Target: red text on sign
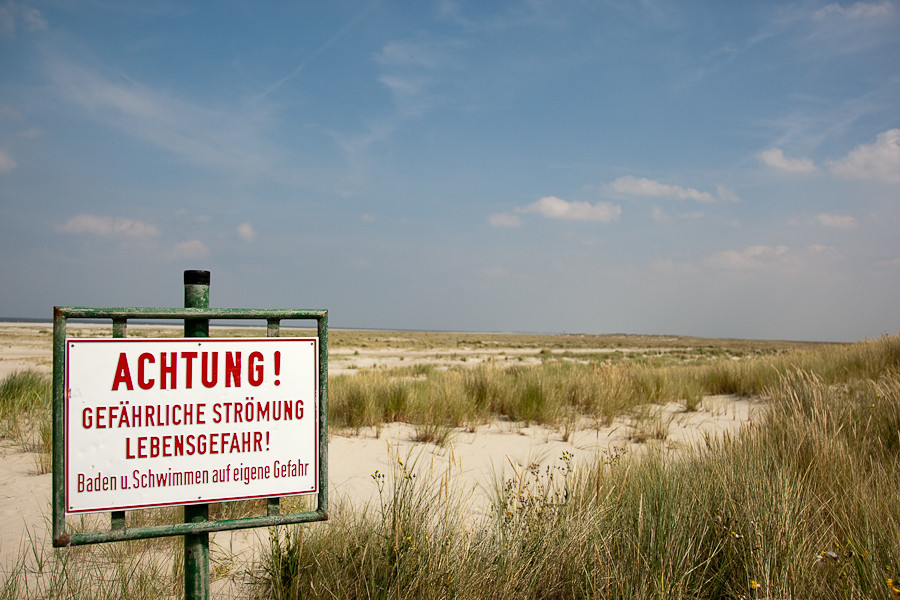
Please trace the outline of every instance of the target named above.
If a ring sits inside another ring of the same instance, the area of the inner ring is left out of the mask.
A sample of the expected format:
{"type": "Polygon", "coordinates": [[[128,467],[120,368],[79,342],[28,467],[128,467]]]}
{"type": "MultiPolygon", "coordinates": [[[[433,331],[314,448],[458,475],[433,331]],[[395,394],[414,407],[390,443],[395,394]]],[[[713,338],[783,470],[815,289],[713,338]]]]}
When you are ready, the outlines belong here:
{"type": "MultiPolygon", "coordinates": [[[[245,359],[241,351],[211,352],[175,351],[154,353],[144,351],[136,359],[125,352],[120,352],[112,382],[112,391],[118,391],[122,388],[132,392],[136,386],[143,391],[155,388],[162,390],[183,388],[192,389],[195,383],[195,375],[199,375],[200,383],[207,388],[212,388],[223,382],[225,387],[241,387],[244,381],[251,386],[257,387],[263,383],[265,370],[263,353],[256,351],[250,352],[245,359]],[[219,365],[222,365],[222,380],[219,379],[219,365]]],[[[280,363],[276,356],[275,374],[279,375],[280,363]]]]}

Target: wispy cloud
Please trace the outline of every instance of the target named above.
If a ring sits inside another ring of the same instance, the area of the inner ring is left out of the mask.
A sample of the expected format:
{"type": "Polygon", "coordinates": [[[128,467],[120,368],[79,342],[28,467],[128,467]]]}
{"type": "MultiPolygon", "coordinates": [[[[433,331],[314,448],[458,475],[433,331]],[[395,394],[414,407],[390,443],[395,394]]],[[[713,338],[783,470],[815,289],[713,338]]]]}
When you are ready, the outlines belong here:
{"type": "Polygon", "coordinates": [[[18,2],[8,1],[0,6],[0,38],[11,39],[15,38],[18,30],[22,28],[30,32],[39,31],[47,29],[47,23],[42,13],[38,9],[18,2]]]}
{"type": "Polygon", "coordinates": [[[849,215],[845,215],[829,213],[821,213],[811,218],[812,223],[823,227],[830,228],[847,230],[854,229],[857,225],[856,219],[849,215]]]}
{"type": "Polygon", "coordinates": [[[872,51],[882,44],[896,39],[897,23],[895,6],[889,1],[875,3],[859,2],[845,6],[837,3],[830,4],[814,11],[808,16],[806,34],[800,41],[810,53],[806,58],[821,61],[840,56],[848,56],[862,52],[872,51]]]}
{"type": "Polygon", "coordinates": [[[676,185],[666,184],[651,179],[634,177],[629,175],[618,178],[608,185],[612,191],[622,194],[647,197],[670,197],[680,199],[690,199],[702,202],[715,202],[716,198],[712,194],[692,188],[687,188],[676,185]]]}
{"type": "Polygon", "coordinates": [[[489,216],[488,221],[491,226],[502,228],[514,228],[522,225],[522,220],[518,215],[506,213],[497,213],[489,216]]]}
{"type": "MultiPolygon", "coordinates": [[[[783,3],[770,11],[753,43],[747,49],[759,47],[776,52],[787,68],[801,68],[805,77],[824,83],[853,80],[856,74],[844,70],[857,61],[880,63],[884,57],[895,55],[898,25],[898,12],[892,2],[833,3],[817,7],[812,3],[783,3]]],[[[871,84],[851,92],[852,87],[829,88],[827,95],[801,93],[792,95],[781,116],[764,117],[764,125],[774,127],[777,136],[771,146],[777,147],[815,148],[847,134],[863,116],[874,114],[894,114],[897,92],[896,76],[871,80],[871,84]]],[[[809,164],[799,163],[794,168],[809,168],[809,164]]]]}
{"type": "Polygon", "coordinates": [[[210,255],[211,251],[204,243],[198,240],[192,240],[179,243],[173,247],[168,256],[171,260],[186,259],[201,259],[210,255]]]}
{"type": "Polygon", "coordinates": [[[816,21],[831,18],[844,18],[855,19],[878,18],[885,17],[891,14],[893,10],[893,4],[889,1],[885,1],[880,3],[872,3],[858,2],[846,7],[836,3],[828,5],[814,12],[813,17],[816,21]]]}
{"type": "Polygon", "coordinates": [[[297,64],[297,65],[291,72],[272,84],[259,94],[250,100],[252,104],[265,98],[274,92],[301,73],[308,65],[325,52],[348,33],[374,9],[381,3],[377,0],[352,17],[341,29],[336,32],[327,40],[297,64]]]}
{"type": "Polygon", "coordinates": [[[456,62],[451,57],[450,51],[455,47],[459,47],[460,42],[448,41],[439,42],[435,40],[421,41],[405,41],[393,40],[383,45],[381,50],[375,57],[376,61],[381,65],[388,68],[416,68],[435,69],[445,67],[456,62]]]}
{"type": "Polygon", "coordinates": [[[374,57],[380,69],[379,82],[388,88],[399,112],[398,118],[417,117],[449,102],[457,102],[467,94],[470,83],[462,59],[457,55],[467,46],[461,40],[432,37],[425,37],[417,40],[397,40],[386,43],[374,57]]]}
{"type": "Polygon", "coordinates": [[[9,153],[3,150],[0,150],[0,173],[8,173],[15,169],[18,165],[12,158],[9,153]]]}
{"type": "Polygon", "coordinates": [[[514,274],[504,267],[497,265],[489,265],[480,268],[478,272],[483,278],[491,280],[507,280],[522,279],[522,277],[514,274]]]}
{"type": "Polygon", "coordinates": [[[238,225],[236,230],[239,238],[247,242],[253,242],[257,237],[257,233],[253,226],[250,222],[245,222],[238,225]]]}
{"type": "MultiPolygon", "coordinates": [[[[9,173],[19,166],[7,149],[0,149],[0,174],[4,174],[9,173]]],[[[24,117],[21,111],[16,107],[12,105],[0,102],[0,119],[8,119],[12,121],[21,121],[24,117]]],[[[2,21],[2,11],[4,7],[0,6],[0,21],[2,21]]],[[[18,137],[27,137],[21,131],[18,137]]],[[[2,28],[2,23],[0,23],[0,28],[2,28]]]]}
{"type": "Polygon", "coordinates": [[[853,149],[846,157],[828,163],[830,171],[836,176],[847,179],[857,179],[882,181],[890,183],[900,183],[900,129],[891,129],[878,135],[876,141],[872,144],[862,144],[853,149]]]}
{"type": "MultiPolygon", "coordinates": [[[[663,223],[671,221],[673,217],[670,216],[669,213],[664,210],[659,205],[654,205],[651,210],[651,218],[658,223],[663,223]]],[[[680,220],[694,220],[701,219],[706,215],[701,211],[692,211],[679,214],[674,217],[680,220]]]]}
{"type": "Polygon", "coordinates": [[[725,202],[733,203],[737,203],[741,202],[741,200],[737,193],[731,189],[725,186],[721,185],[716,186],[717,191],[717,195],[719,200],[725,202]]]}
{"type": "Polygon", "coordinates": [[[440,0],[438,4],[439,16],[469,31],[484,33],[494,33],[512,29],[536,25],[560,26],[573,16],[567,3],[532,1],[521,3],[483,3],[476,5],[478,10],[466,10],[455,0],[440,0]]]}
{"type": "Polygon", "coordinates": [[[553,219],[584,221],[609,222],[616,220],[621,214],[621,207],[607,202],[598,202],[593,205],[587,202],[579,201],[567,201],[554,196],[547,196],[540,199],[536,202],[516,209],[519,213],[536,213],[546,218],[553,219]]]}
{"type": "Polygon", "coordinates": [[[207,223],[211,221],[211,217],[206,214],[193,214],[186,208],[183,207],[178,209],[174,212],[175,216],[181,219],[186,219],[191,221],[195,223],[207,223]]]}
{"type": "Polygon", "coordinates": [[[128,218],[92,215],[88,214],[81,214],[72,217],[55,229],[62,233],[102,236],[119,236],[141,238],[155,237],[160,233],[155,225],[128,218]]]}
{"type": "Polygon", "coordinates": [[[758,160],[764,165],[778,170],[790,173],[808,173],[816,171],[817,167],[811,159],[807,158],[791,158],[785,157],[782,149],[778,148],[772,148],[761,152],[757,156],[758,160]]]}
{"type": "Polygon", "coordinates": [[[261,114],[247,114],[238,109],[222,106],[217,108],[204,104],[184,100],[173,94],[150,87],[126,77],[107,78],[99,70],[75,62],[58,54],[51,54],[46,64],[46,72],[57,93],[64,99],[81,108],[91,118],[172,153],[189,162],[246,173],[257,173],[267,170],[271,149],[266,147],[257,132],[261,114]]]}
{"type": "Polygon", "coordinates": [[[652,206],[651,216],[654,221],[662,223],[664,222],[668,222],[670,219],[669,215],[660,207],[657,205],[652,206]]]}
{"type": "Polygon", "coordinates": [[[724,250],[711,255],[706,261],[707,266],[718,269],[744,272],[753,271],[770,270],[794,272],[805,267],[813,257],[822,253],[828,249],[825,245],[814,244],[798,249],[783,245],[774,246],[760,245],[753,245],[741,250],[724,250]]]}

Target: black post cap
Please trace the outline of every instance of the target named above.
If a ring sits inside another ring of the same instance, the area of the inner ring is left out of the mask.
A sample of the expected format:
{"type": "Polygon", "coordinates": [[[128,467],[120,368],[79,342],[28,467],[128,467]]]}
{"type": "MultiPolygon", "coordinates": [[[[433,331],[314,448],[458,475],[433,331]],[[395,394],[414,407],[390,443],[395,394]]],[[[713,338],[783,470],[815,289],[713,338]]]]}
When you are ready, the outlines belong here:
{"type": "Polygon", "coordinates": [[[205,270],[184,270],[184,285],[210,285],[210,272],[205,270]]]}

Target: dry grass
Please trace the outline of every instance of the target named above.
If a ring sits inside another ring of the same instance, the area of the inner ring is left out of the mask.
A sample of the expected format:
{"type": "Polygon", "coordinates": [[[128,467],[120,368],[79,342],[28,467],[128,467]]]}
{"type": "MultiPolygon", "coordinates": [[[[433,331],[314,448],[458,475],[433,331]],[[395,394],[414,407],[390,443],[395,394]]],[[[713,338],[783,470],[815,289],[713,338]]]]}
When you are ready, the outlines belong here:
{"type": "Polygon", "coordinates": [[[390,475],[372,474],[381,492],[381,506],[373,513],[357,513],[326,528],[300,528],[272,538],[267,563],[269,578],[259,597],[274,598],[692,598],[724,599],[753,598],[890,598],[900,566],[900,368],[895,337],[823,354],[794,356],[795,363],[772,363],[745,374],[771,402],[769,422],[718,442],[710,438],[701,450],[676,457],[651,453],[623,456],[617,451],[597,456],[593,465],[574,473],[568,456],[532,466],[497,484],[492,514],[480,521],[467,513],[465,500],[445,493],[447,479],[438,474],[415,480],[401,461],[390,475]]]}
{"type": "MultiPolygon", "coordinates": [[[[262,576],[253,592],[260,598],[728,598],[889,598],[887,579],[900,575],[900,337],[889,337],[857,344],[832,345],[631,336],[527,336],[362,332],[330,332],[331,348],[470,348],[517,343],[537,360],[536,366],[505,366],[469,361],[451,369],[415,365],[400,370],[363,370],[331,379],[332,425],[353,429],[401,419],[414,424],[423,441],[440,444],[452,426],[470,427],[499,415],[523,422],[548,423],[564,431],[631,413],[634,430],[653,438],[666,428],[650,404],[677,401],[690,411],[709,392],[765,397],[771,406],[768,423],[676,458],[648,452],[624,456],[615,449],[575,472],[567,456],[554,457],[496,482],[491,515],[474,515],[451,470],[437,473],[414,469],[415,456],[398,457],[391,473],[372,474],[381,499],[373,512],[346,510],[346,517],[326,525],[273,529],[262,576]],[[620,353],[595,351],[619,343],[620,353]]],[[[178,543],[158,540],[54,550],[28,544],[0,587],[0,598],[159,598],[180,595],[178,543]]],[[[48,409],[47,380],[30,373],[0,382],[0,426],[5,437],[30,448],[44,441],[37,424],[48,409]]],[[[229,515],[261,509],[250,503],[216,508],[229,515]]],[[[132,522],[161,516],[134,513],[132,522]]],[[[214,568],[231,571],[226,559],[214,568]]]]}
{"type": "Polygon", "coordinates": [[[499,417],[528,424],[537,423],[564,430],[585,419],[598,424],[609,424],[614,417],[635,411],[648,404],[681,403],[686,411],[696,410],[704,395],[760,396],[784,374],[795,368],[814,372],[831,384],[879,375],[900,356],[900,339],[885,338],[851,345],[818,345],[774,352],[765,349],[746,358],[736,358],[731,351],[724,356],[693,353],[675,361],[669,355],[649,359],[644,353],[620,360],[573,360],[545,351],[541,362],[533,366],[508,366],[504,363],[484,363],[447,369],[412,367],[360,370],[351,375],[341,375],[331,378],[329,399],[330,423],[337,428],[359,431],[386,422],[434,423],[454,427],[470,427],[499,417]]]}

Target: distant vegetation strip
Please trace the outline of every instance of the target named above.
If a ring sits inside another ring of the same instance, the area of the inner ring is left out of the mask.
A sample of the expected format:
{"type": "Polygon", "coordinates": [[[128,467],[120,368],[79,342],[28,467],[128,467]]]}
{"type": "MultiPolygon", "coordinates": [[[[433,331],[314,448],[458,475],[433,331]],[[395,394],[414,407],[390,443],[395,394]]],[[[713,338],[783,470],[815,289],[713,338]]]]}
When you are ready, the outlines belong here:
{"type": "Polygon", "coordinates": [[[896,336],[852,344],[803,346],[783,349],[742,344],[718,347],[715,351],[694,347],[679,354],[663,353],[649,359],[645,353],[615,357],[572,356],[549,351],[540,353],[541,363],[533,366],[506,366],[508,362],[485,362],[477,365],[442,369],[426,364],[390,369],[371,369],[330,378],[329,417],[333,427],[358,430],[394,421],[473,428],[496,417],[560,427],[571,427],[572,421],[587,419],[597,425],[607,425],[612,419],[642,405],[672,402],[683,403],[686,410],[696,410],[705,395],[729,394],[748,397],[762,395],[784,375],[799,370],[814,374],[829,384],[874,376],[900,363],[900,337],[896,336]]]}

